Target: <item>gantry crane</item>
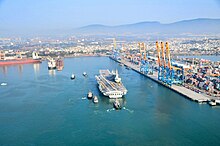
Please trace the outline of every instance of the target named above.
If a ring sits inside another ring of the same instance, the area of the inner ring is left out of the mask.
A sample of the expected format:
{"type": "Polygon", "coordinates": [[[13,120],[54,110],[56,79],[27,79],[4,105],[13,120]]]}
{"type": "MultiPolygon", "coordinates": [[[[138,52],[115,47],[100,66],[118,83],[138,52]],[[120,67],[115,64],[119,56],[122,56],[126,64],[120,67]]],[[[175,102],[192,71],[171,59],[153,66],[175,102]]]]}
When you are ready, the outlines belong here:
{"type": "Polygon", "coordinates": [[[167,63],[168,61],[166,68],[166,83],[171,86],[173,84],[174,74],[175,73],[173,68],[172,67],[171,62],[170,51],[168,42],[166,42],[165,46],[166,44],[166,51],[167,63]]]}
{"type": "Polygon", "coordinates": [[[169,82],[171,82],[171,84],[182,84],[184,81],[185,75],[184,71],[185,72],[184,66],[183,65],[179,65],[174,63],[172,64],[171,62],[170,51],[168,42],[166,42],[166,46],[167,54],[168,61],[169,75],[169,82]]]}
{"type": "Polygon", "coordinates": [[[162,57],[161,70],[161,80],[164,82],[166,82],[167,77],[166,76],[166,69],[165,71],[166,66],[165,53],[164,47],[164,43],[162,42],[161,42],[161,49],[162,57]]]}
{"type": "Polygon", "coordinates": [[[149,64],[146,57],[146,50],[145,43],[142,42],[141,44],[139,41],[138,45],[140,54],[140,70],[142,73],[146,73],[147,74],[149,70],[148,69],[148,64],[149,64]]]}
{"type": "Polygon", "coordinates": [[[162,66],[160,58],[161,58],[160,54],[160,50],[159,45],[157,40],[156,42],[156,46],[158,61],[157,59],[158,65],[158,80],[161,80],[162,76],[161,74],[162,68],[162,66]]]}
{"type": "Polygon", "coordinates": [[[112,50],[113,54],[113,58],[117,59],[115,60],[120,60],[121,59],[120,56],[120,51],[117,47],[116,43],[116,39],[114,38],[113,38],[113,44],[114,46],[112,50]]]}
{"type": "Polygon", "coordinates": [[[172,69],[170,55],[169,46],[167,41],[166,43],[166,57],[165,54],[164,44],[163,42],[159,43],[161,44],[160,48],[159,47],[158,41],[156,42],[156,46],[158,57],[158,80],[159,80],[168,85],[171,86],[173,82],[174,70],[172,69]],[[162,54],[162,58],[161,59],[160,53],[162,54]],[[166,60],[167,57],[167,62],[166,60]],[[161,51],[160,49],[161,48],[161,51]]]}

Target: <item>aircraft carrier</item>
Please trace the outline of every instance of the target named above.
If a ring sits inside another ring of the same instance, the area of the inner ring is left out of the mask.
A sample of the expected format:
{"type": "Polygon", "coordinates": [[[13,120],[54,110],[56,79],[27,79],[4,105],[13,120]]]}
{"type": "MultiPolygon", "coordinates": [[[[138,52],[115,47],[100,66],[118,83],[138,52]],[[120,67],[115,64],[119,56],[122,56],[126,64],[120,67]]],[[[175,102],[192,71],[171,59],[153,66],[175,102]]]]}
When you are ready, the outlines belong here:
{"type": "Polygon", "coordinates": [[[120,98],[127,94],[127,90],[124,86],[121,81],[121,77],[120,79],[118,73],[117,69],[114,73],[114,71],[110,72],[109,70],[101,70],[99,71],[100,75],[96,76],[95,76],[97,81],[100,92],[102,92],[102,94],[109,97],[110,98],[120,98]]]}

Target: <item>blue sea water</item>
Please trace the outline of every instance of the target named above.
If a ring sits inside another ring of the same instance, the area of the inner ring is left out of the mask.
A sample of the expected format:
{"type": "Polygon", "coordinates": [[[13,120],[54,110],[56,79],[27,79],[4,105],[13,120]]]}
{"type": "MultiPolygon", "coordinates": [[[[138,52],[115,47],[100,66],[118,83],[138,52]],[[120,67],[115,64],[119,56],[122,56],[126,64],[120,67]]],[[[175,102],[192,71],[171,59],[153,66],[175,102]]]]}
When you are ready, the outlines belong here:
{"type": "Polygon", "coordinates": [[[220,107],[213,108],[206,104],[200,104],[193,102],[174,92],[131,70],[128,70],[106,57],[82,57],[80,58],[66,58],[64,61],[65,66],[63,71],[47,71],[47,61],[40,64],[31,64],[0,67],[0,83],[7,82],[7,86],[0,86],[0,145],[6,146],[14,146],[57,145],[61,146],[70,145],[82,146],[87,145],[104,145],[108,146],[123,145],[131,146],[136,145],[178,145],[192,145],[196,146],[200,145],[220,145],[220,107]],[[128,90],[127,95],[120,100],[123,104],[123,109],[118,111],[114,110],[112,104],[113,101],[102,95],[98,90],[95,75],[99,73],[99,69],[118,69],[120,75],[125,86],[128,90]],[[99,103],[95,105],[92,101],[85,98],[90,89],[99,99],[99,103]],[[76,76],[76,80],[70,80],[70,77],[73,72],[76,76]],[[85,71],[89,74],[87,78],[81,75],[85,71]]]}

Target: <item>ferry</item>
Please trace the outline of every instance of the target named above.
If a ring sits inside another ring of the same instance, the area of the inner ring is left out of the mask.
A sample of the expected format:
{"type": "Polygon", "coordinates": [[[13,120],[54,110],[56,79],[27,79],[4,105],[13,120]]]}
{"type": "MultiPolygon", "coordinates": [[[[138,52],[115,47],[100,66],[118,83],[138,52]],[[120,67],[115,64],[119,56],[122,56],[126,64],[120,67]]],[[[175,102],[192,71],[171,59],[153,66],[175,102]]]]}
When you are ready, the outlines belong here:
{"type": "Polygon", "coordinates": [[[103,95],[108,97],[111,98],[115,99],[116,98],[120,98],[127,94],[127,90],[124,86],[121,81],[121,79],[118,74],[118,70],[110,72],[109,70],[101,70],[99,71],[100,75],[96,76],[95,75],[98,85],[98,87],[100,91],[103,95]]]}

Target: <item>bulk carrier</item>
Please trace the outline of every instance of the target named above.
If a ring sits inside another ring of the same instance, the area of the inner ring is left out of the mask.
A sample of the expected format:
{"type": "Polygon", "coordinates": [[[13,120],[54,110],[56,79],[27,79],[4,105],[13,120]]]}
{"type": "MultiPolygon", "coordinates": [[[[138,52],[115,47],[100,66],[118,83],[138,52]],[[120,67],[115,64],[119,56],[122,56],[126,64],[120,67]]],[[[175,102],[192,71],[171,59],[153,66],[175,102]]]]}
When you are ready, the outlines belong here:
{"type": "Polygon", "coordinates": [[[32,54],[32,58],[23,58],[21,54],[21,53],[18,52],[18,54],[17,52],[18,56],[14,57],[7,58],[3,52],[4,51],[0,52],[0,66],[12,65],[21,64],[37,63],[41,63],[41,59],[39,58],[38,53],[34,52],[32,54]]]}

